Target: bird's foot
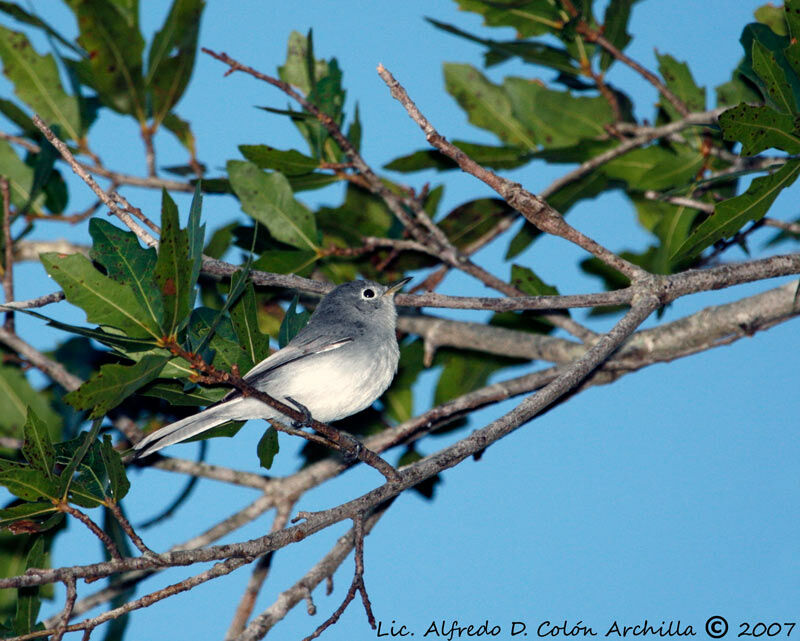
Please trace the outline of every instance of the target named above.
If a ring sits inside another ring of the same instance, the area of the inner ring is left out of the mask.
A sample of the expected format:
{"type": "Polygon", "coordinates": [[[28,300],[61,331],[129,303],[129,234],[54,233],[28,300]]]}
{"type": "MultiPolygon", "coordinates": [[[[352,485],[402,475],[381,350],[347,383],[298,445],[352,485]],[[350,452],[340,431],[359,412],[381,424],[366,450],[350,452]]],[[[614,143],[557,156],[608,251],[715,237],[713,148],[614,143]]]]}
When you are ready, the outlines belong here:
{"type": "Polygon", "coordinates": [[[293,426],[299,429],[306,427],[311,427],[313,420],[311,413],[306,406],[287,395],[285,399],[299,411],[303,414],[303,421],[293,421],[293,426]]]}

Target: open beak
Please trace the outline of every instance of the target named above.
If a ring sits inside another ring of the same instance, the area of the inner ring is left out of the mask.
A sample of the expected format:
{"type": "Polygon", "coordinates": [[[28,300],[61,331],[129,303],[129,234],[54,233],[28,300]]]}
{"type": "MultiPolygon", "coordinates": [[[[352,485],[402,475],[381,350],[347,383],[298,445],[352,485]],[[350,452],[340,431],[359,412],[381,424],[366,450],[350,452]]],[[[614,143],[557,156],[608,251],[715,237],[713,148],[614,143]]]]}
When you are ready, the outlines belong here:
{"type": "Polygon", "coordinates": [[[392,296],[402,288],[407,283],[412,280],[412,277],[406,277],[391,284],[382,296],[392,296]]]}

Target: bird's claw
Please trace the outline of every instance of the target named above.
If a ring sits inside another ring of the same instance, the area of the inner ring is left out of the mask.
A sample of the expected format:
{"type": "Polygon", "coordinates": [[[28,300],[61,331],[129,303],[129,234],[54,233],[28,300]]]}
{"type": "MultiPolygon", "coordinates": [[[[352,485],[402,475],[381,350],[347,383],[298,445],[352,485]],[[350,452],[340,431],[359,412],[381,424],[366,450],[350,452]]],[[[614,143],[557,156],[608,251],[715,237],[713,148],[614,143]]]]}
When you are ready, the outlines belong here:
{"type": "Polygon", "coordinates": [[[299,411],[303,414],[303,421],[293,421],[293,423],[296,428],[311,427],[313,420],[312,416],[309,410],[306,406],[291,397],[287,396],[284,398],[299,411]]]}

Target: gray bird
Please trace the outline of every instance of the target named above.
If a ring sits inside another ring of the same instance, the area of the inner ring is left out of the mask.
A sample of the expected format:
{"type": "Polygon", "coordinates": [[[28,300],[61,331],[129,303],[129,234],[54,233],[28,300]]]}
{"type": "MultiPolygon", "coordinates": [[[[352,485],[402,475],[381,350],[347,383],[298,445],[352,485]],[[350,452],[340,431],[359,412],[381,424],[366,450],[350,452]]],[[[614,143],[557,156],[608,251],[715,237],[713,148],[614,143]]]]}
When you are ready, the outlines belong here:
{"type": "MultiPolygon", "coordinates": [[[[326,423],[352,415],[369,406],[386,390],[396,373],[400,352],[395,337],[396,313],[393,295],[411,279],[405,278],[387,287],[371,281],[353,281],[338,286],[322,299],[307,324],[286,346],[254,366],[244,377],[247,382],[284,403],[304,406],[315,419],[326,423]]],[[[255,398],[242,396],[239,392],[232,392],[225,399],[201,412],[168,425],[147,436],[135,445],[138,457],[143,457],[229,421],[240,421],[259,418],[285,420],[285,416],[255,398]]]]}

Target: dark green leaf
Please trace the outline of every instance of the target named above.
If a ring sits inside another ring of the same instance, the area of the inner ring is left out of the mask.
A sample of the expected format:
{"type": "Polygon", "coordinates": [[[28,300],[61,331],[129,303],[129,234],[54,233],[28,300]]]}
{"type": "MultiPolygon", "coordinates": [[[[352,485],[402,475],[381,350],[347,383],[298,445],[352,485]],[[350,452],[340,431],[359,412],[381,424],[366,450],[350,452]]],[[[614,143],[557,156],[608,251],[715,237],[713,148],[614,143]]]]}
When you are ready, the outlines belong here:
{"type": "Polygon", "coordinates": [[[42,532],[44,526],[42,519],[53,515],[57,509],[55,505],[50,501],[39,501],[37,502],[27,502],[12,506],[4,509],[0,509],[0,529],[8,529],[11,524],[20,521],[32,521],[31,525],[26,523],[26,528],[35,529],[42,532]]]}
{"type": "Polygon", "coordinates": [[[158,380],[145,386],[139,390],[139,394],[163,399],[172,405],[197,407],[210,405],[218,401],[229,392],[229,388],[210,388],[197,386],[185,391],[183,384],[177,381],[158,380]]]}
{"type": "Polygon", "coordinates": [[[800,137],[795,133],[796,123],[796,118],[786,114],[781,114],[766,106],[753,106],[742,103],[737,106],[727,110],[719,116],[719,121],[725,140],[742,142],[742,155],[751,156],[772,147],[792,153],[800,153],[800,137]]]}
{"type": "Polygon", "coordinates": [[[60,498],[56,481],[49,478],[40,470],[26,467],[27,468],[6,469],[0,473],[0,485],[5,487],[14,495],[26,501],[37,501],[41,498],[56,500],[60,498]]]}
{"type": "Polygon", "coordinates": [[[511,102],[503,89],[493,84],[479,71],[470,65],[447,63],[444,67],[446,89],[466,112],[471,123],[494,133],[505,143],[518,146],[524,149],[536,149],[536,140],[531,131],[513,114],[511,102]]]}
{"type": "Polygon", "coordinates": [[[270,469],[275,455],[279,452],[278,431],[270,425],[264,433],[258,443],[257,448],[257,453],[261,467],[266,469],[270,469]]]}
{"type": "Polygon", "coordinates": [[[500,369],[519,362],[509,358],[476,352],[459,352],[448,350],[441,350],[437,356],[443,361],[444,366],[436,386],[433,404],[438,405],[479,388],[486,384],[490,375],[500,369]]]}
{"type": "Polygon", "coordinates": [[[754,179],[747,192],[716,205],[714,213],[696,228],[686,240],[675,252],[672,258],[686,258],[696,256],[704,249],[720,239],[732,236],[748,222],[760,220],[765,214],[779,193],[794,182],[800,172],[800,161],[790,160],[781,169],[770,175],[754,179]]]}
{"type": "Polygon", "coordinates": [[[103,461],[110,484],[111,493],[113,500],[117,503],[122,500],[129,490],[130,486],[120,454],[114,448],[111,442],[111,438],[108,434],[104,434],[100,449],[101,456],[103,461]]]}
{"type": "Polygon", "coordinates": [[[226,316],[220,316],[220,311],[204,307],[197,307],[192,313],[188,329],[194,350],[202,349],[202,346],[207,345],[214,353],[212,364],[227,371],[235,364],[245,371],[252,366],[244,346],[240,344],[234,331],[230,318],[226,316]]]}
{"type": "Polygon", "coordinates": [[[797,111],[797,107],[791,86],[787,80],[786,75],[776,59],[775,55],[757,40],[753,40],[752,63],[754,71],[762,81],[766,91],[765,96],[770,104],[774,106],[780,112],[791,114],[797,111]]]}
{"type": "Polygon", "coordinates": [[[269,169],[279,171],[287,177],[311,173],[320,166],[320,161],[305,155],[293,149],[287,150],[279,150],[267,145],[240,145],[239,149],[246,159],[250,161],[262,169],[269,169]]]}
{"type": "MultiPolygon", "coordinates": [[[[531,157],[530,152],[517,147],[484,145],[460,141],[452,141],[452,143],[481,165],[497,169],[509,169],[521,166],[528,162],[531,157]]],[[[424,149],[408,155],[399,157],[383,166],[387,169],[406,173],[431,168],[441,171],[459,168],[456,163],[434,149],[424,149]]]]}
{"type": "Polygon", "coordinates": [[[22,161],[8,142],[0,139],[0,172],[8,178],[9,182],[11,204],[20,209],[30,202],[33,182],[33,169],[22,161]]]}
{"type": "Polygon", "coordinates": [[[130,287],[119,283],[99,272],[86,257],[80,254],[65,255],[54,253],[46,253],[39,256],[48,273],[63,289],[69,302],[83,309],[90,322],[114,327],[133,337],[148,337],[159,338],[158,332],[154,331],[147,322],[148,314],[130,287]]]}
{"type": "MultiPolygon", "coordinates": [[[[97,439],[102,419],[95,419],[89,432],[83,432],[70,441],[55,444],[57,462],[63,464],[64,468],[60,476],[64,486],[59,490],[63,493],[68,491],[71,485],[75,480],[75,473],[83,463],[85,457],[90,459],[88,464],[91,469],[91,458],[89,454],[92,447],[97,447],[97,439]]],[[[79,472],[78,477],[82,476],[79,472]]]]}
{"type": "Polygon", "coordinates": [[[279,330],[278,342],[280,348],[285,347],[298,332],[306,325],[311,314],[307,311],[297,312],[298,297],[296,294],[287,310],[279,330]]]}
{"type": "MultiPolygon", "coordinates": [[[[666,86],[681,100],[690,112],[704,111],[706,102],[705,95],[705,89],[697,86],[687,64],[676,60],[668,54],[656,54],[659,64],[659,70],[665,81],[666,86]]],[[[671,119],[677,119],[682,117],[670,102],[662,98],[660,102],[661,107],[670,114],[671,119]]]]}
{"type": "Polygon", "coordinates": [[[153,276],[157,260],[157,254],[154,248],[142,248],[133,232],[124,231],[101,218],[91,218],[89,225],[89,232],[93,240],[90,257],[105,268],[108,276],[121,283],[130,287],[136,298],[146,311],[146,323],[154,332],[160,329],[164,311],[161,297],[153,295],[156,286],[153,276]]]}
{"type": "Polygon", "coordinates": [[[514,258],[524,251],[533,241],[541,235],[541,231],[528,221],[526,220],[510,242],[505,255],[505,260],[510,260],[514,258]]]}
{"type": "Polygon", "coordinates": [[[78,47],[64,37],[39,17],[26,11],[13,2],[6,2],[4,1],[0,3],[0,10],[11,16],[20,22],[33,26],[41,30],[49,36],[54,38],[74,53],[78,54],[82,53],[78,47]]]}
{"type": "MultiPolygon", "coordinates": [[[[635,0],[611,0],[605,11],[603,30],[603,34],[607,40],[611,42],[620,51],[624,49],[631,40],[631,36],[627,31],[627,27],[630,15],[631,8],[635,0]]],[[[600,65],[600,69],[605,72],[616,59],[604,49],[601,54],[600,65]]]]}
{"type": "Polygon", "coordinates": [[[306,275],[321,256],[316,252],[297,250],[266,250],[253,264],[253,269],[278,273],[289,274],[306,275]]]}
{"type": "Polygon", "coordinates": [[[511,283],[518,289],[531,296],[547,296],[558,295],[558,289],[545,283],[529,268],[514,264],[511,265],[511,283]]]}
{"type": "Polygon", "coordinates": [[[190,259],[187,230],[180,230],[177,207],[167,192],[162,190],[162,210],[160,242],[154,277],[163,300],[164,310],[164,319],[162,325],[162,331],[165,336],[174,336],[185,324],[194,301],[194,290],[192,280],[195,263],[194,258],[190,259]]]}
{"type": "Polygon", "coordinates": [[[54,471],[55,453],[47,426],[29,406],[23,432],[23,439],[22,454],[31,467],[42,473],[47,479],[52,480],[54,471]]]}
{"type": "Polygon", "coordinates": [[[279,173],[267,174],[250,162],[236,161],[229,161],[227,167],[232,186],[241,202],[242,209],[256,220],[265,224],[275,239],[301,249],[317,251],[317,234],[315,221],[312,213],[293,196],[292,190],[285,176],[279,173]]]}
{"type": "Polygon", "coordinates": [[[49,54],[42,56],[37,53],[23,33],[12,31],[0,26],[0,58],[2,58],[4,73],[14,85],[16,95],[27,104],[49,124],[58,124],[65,137],[72,140],[78,140],[82,133],[79,109],[77,100],[65,92],[61,83],[55,59],[49,54]]]}
{"type": "Polygon", "coordinates": [[[588,98],[574,96],[569,92],[551,90],[526,78],[507,77],[504,81],[503,86],[516,120],[535,136],[536,142],[546,148],[571,146],[583,140],[597,139],[606,136],[605,125],[612,123],[615,117],[607,101],[601,97],[588,98]]]}
{"type": "Polygon", "coordinates": [[[121,113],[134,115],[140,123],[145,123],[146,111],[144,91],[142,58],[144,41],[139,28],[138,1],[126,2],[102,0],[66,0],[75,15],[80,32],[78,42],[89,55],[75,65],[82,81],[96,90],[103,103],[121,113]]]}
{"type": "Polygon", "coordinates": [[[14,366],[0,364],[0,399],[2,399],[2,410],[0,414],[0,434],[16,437],[21,436],[23,426],[26,422],[30,409],[49,426],[60,426],[61,421],[59,417],[50,406],[45,394],[34,389],[20,369],[14,366]]]}
{"type": "Polygon", "coordinates": [[[242,346],[253,364],[257,364],[270,354],[269,336],[261,333],[258,323],[258,308],[254,289],[252,283],[250,283],[236,304],[232,306],[230,311],[231,319],[238,343],[242,346]]]}
{"type": "Polygon", "coordinates": [[[290,176],[287,178],[290,186],[293,192],[312,190],[323,188],[329,185],[344,180],[337,175],[319,172],[294,176],[290,176]]]}
{"type": "Polygon", "coordinates": [[[204,0],[174,0],[162,27],[155,35],[151,44],[148,59],[148,70],[145,84],[150,95],[154,121],[159,123],[181,98],[191,77],[194,65],[204,0]]]}
{"type": "Polygon", "coordinates": [[[462,10],[474,12],[482,15],[487,26],[509,26],[515,28],[522,37],[536,36],[553,31],[559,31],[565,21],[560,12],[561,5],[544,0],[522,0],[518,2],[509,3],[490,0],[456,0],[462,10]]]}
{"type": "Polygon", "coordinates": [[[800,0],[784,0],[784,14],[789,33],[794,40],[800,40],[800,0]]]}
{"type": "MultiPolygon", "coordinates": [[[[14,628],[17,635],[21,635],[29,633],[37,627],[37,621],[41,604],[40,597],[40,586],[18,588],[18,595],[17,606],[14,623],[14,628]]],[[[29,550],[25,566],[26,570],[37,568],[42,570],[45,566],[45,557],[44,540],[43,536],[36,536],[29,550]]]]}
{"type": "Polygon", "coordinates": [[[197,283],[202,264],[203,248],[206,225],[201,223],[202,203],[203,198],[202,196],[201,181],[195,185],[195,190],[192,199],[187,227],[187,239],[189,254],[189,259],[192,266],[191,275],[189,281],[189,287],[192,291],[197,283]]]}
{"type": "Polygon", "coordinates": [[[414,416],[414,398],[412,390],[413,385],[424,368],[423,357],[424,348],[421,340],[415,340],[400,347],[400,360],[397,373],[390,387],[381,398],[386,414],[397,423],[402,423],[414,416]]]}
{"type": "Polygon", "coordinates": [[[348,129],[346,137],[357,151],[360,151],[362,133],[362,129],[359,112],[358,103],[356,103],[354,113],[353,120],[348,129]]]}
{"type": "Polygon", "coordinates": [[[233,232],[240,224],[235,222],[219,228],[214,231],[203,252],[212,258],[220,259],[232,244],[234,236],[233,232]]]}
{"type": "Polygon", "coordinates": [[[160,374],[169,359],[169,355],[146,355],[133,365],[126,366],[114,364],[103,365],[98,373],[93,376],[76,390],[68,394],[63,398],[71,405],[77,409],[90,410],[90,418],[102,417],[107,412],[115,407],[141,387],[153,380],[160,374]]]}
{"type": "Polygon", "coordinates": [[[514,210],[503,200],[496,198],[482,198],[467,202],[455,208],[442,219],[437,224],[455,246],[460,249],[465,249],[480,239],[505,219],[515,215],[514,210]]]}
{"type": "MultiPolygon", "coordinates": [[[[163,118],[162,125],[175,136],[178,141],[189,151],[191,159],[195,159],[196,155],[196,141],[189,122],[181,118],[172,111],[163,118]]],[[[187,167],[189,173],[196,175],[196,168],[201,165],[196,163],[187,167]]]]}
{"type": "Polygon", "coordinates": [[[761,96],[752,83],[739,73],[734,72],[732,79],[728,82],[721,85],[716,88],[717,100],[717,106],[732,106],[743,102],[748,103],[761,102],[761,96]]]}

